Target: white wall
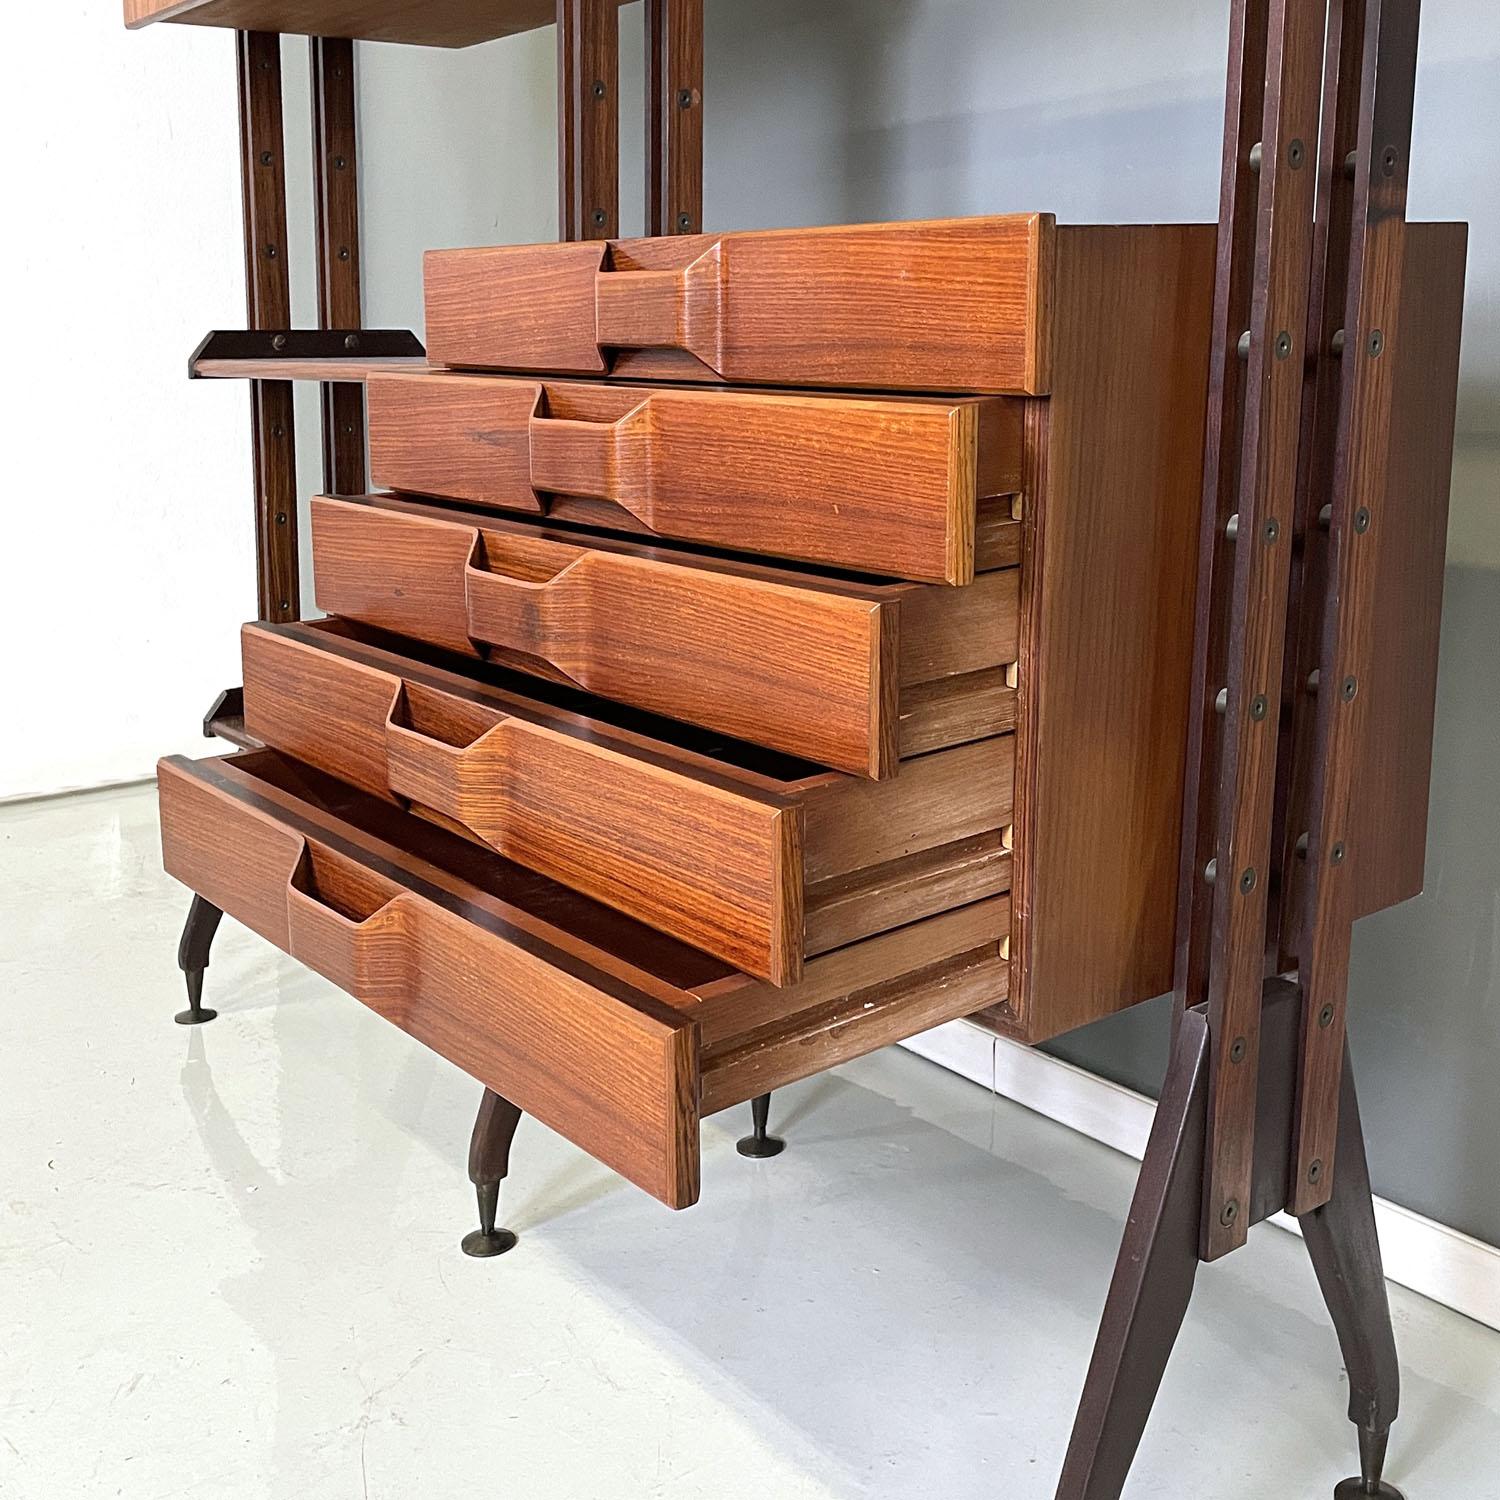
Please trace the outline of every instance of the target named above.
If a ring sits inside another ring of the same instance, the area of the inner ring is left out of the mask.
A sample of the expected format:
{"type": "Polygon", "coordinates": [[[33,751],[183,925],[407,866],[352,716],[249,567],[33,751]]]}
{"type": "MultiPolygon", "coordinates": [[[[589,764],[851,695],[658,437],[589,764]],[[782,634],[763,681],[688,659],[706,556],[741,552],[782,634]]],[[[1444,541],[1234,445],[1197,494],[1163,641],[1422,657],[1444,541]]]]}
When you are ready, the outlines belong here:
{"type": "Polygon", "coordinates": [[[0,574],[0,796],[43,792],[144,775],[162,753],[203,745],[193,728],[218,687],[237,681],[235,626],[255,610],[249,503],[247,401],[244,388],[186,383],[186,357],[209,327],[244,325],[231,36],[161,27],[150,39],[126,35],[117,0],[15,7],[6,17],[6,63],[0,113],[9,228],[0,233],[6,483],[0,574]]]}

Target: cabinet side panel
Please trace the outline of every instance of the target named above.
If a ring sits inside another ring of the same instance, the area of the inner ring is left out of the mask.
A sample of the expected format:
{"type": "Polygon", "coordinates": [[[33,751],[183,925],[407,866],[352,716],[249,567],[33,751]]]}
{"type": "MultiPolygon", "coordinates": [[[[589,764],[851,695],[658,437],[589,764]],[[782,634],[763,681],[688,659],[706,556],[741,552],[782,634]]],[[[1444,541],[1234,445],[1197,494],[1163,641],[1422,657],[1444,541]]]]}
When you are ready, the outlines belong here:
{"type": "Polygon", "coordinates": [[[999,1028],[1035,1043],[1170,989],[1181,800],[1191,657],[1195,553],[1202,470],[1214,249],[1212,226],[1060,227],[1057,231],[1052,390],[1044,421],[1028,427],[1046,446],[1036,493],[1028,495],[1027,601],[1021,683],[1024,782],[1018,789],[1017,855],[1026,872],[1019,879],[1011,1015],[994,1017],[999,1028]]]}
{"type": "Polygon", "coordinates": [[[1377,567],[1374,661],[1379,668],[1362,688],[1371,694],[1366,717],[1370,732],[1361,751],[1355,833],[1366,853],[1358,864],[1356,910],[1361,916],[1415,896],[1423,887],[1445,554],[1457,393],[1467,227],[1460,224],[1415,224],[1408,226],[1397,373],[1394,387],[1385,501],[1377,512],[1383,519],[1377,567]]]}

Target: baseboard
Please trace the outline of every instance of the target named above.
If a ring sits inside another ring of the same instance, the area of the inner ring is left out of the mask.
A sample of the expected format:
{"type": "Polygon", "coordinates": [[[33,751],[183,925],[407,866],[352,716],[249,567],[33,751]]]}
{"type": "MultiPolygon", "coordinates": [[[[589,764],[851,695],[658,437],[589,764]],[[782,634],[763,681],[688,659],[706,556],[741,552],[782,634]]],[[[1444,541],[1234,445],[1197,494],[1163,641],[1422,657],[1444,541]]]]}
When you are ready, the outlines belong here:
{"type": "MultiPolygon", "coordinates": [[[[969,1022],[954,1021],[905,1042],[910,1050],[998,1094],[1139,1160],[1143,1155],[1156,1108],[1152,1100],[1059,1059],[999,1037],[969,1022]]],[[[1387,1279],[1490,1327],[1500,1331],[1500,1249],[1378,1197],[1374,1204],[1387,1279]]],[[[1269,1221],[1288,1232],[1300,1233],[1295,1218],[1282,1214],[1269,1221]]]]}

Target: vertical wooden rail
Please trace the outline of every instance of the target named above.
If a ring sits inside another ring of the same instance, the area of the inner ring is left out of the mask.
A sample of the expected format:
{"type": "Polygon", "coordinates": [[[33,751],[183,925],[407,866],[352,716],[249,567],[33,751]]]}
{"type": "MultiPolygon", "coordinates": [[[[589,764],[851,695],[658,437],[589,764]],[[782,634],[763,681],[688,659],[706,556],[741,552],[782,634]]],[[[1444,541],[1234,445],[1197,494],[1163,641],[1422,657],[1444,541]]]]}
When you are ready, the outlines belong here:
{"type": "MultiPolygon", "coordinates": [[[[311,38],[310,59],[319,323],[325,329],[355,330],[361,327],[360,248],[356,151],[356,101],[353,44],[350,40],[311,38]]],[[[321,388],[324,491],[341,495],[362,494],[366,487],[364,398],[361,384],[325,382],[321,388]]]]}
{"type": "MultiPolygon", "coordinates": [[[[1208,957],[1211,1069],[1208,1184],[1204,1199],[1203,1256],[1212,1260],[1242,1245],[1249,1230],[1272,827],[1276,800],[1282,672],[1301,416],[1326,0],[1271,0],[1267,8],[1263,107],[1259,135],[1244,163],[1255,175],[1256,223],[1249,320],[1235,339],[1236,355],[1245,361],[1232,564],[1231,607],[1223,679],[1199,679],[1200,736],[1220,735],[1212,860],[1195,873],[1212,888],[1208,957]],[[1211,700],[1219,725],[1206,722],[1211,700]]],[[[1204,514],[1221,515],[1226,504],[1218,494],[1205,499],[1204,514]]],[[[1232,253],[1219,270],[1231,286],[1238,278],[1232,253]]],[[[1225,468],[1222,448],[1209,484],[1221,483],[1225,468]]],[[[1241,32],[1240,56],[1252,50],[1241,32]]],[[[1231,328],[1218,330],[1226,345],[1231,328]]]]}
{"type": "Polygon", "coordinates": [[[703,161],[703,101],[704,55],[703,0],[645,0],[646,42],[646,107],[647,177],[646,234],[663,235],[698,233],[702,228],[703,161]]]}
{"type": "Polygon", "coordinates": [[[1237,474],[1245,366],[1238,357],[1237,340],[1249,323],[1257,227],[1257,176],[1249,159],[1260,134],[1265,94],[1267,0],[1235,0],[1232,6],[1210,366],[1210,380],[1196,594],[1197,605],[1178,902],[1175,986],[1177,1018],[1207,998],[1213,888],[1202,874],[1214,856],[1222,735],[1215,704],[1218,686],[1226,681],[1230,582],[1235,549],[1228,532],[1237,502],[1237,474]]]}
{"type": "MultiPolygon", "coordinates": [[[[242,194],[244,216],[248,327],[260,330],[287,330],[290,324],[280,43],[279,33],[237,32],[242,194]]],[[[271,622],[300,618],[292,385],[284,381],[253,381],[251,387],[258,598],[258,617],[271,622]]]]}
{"type": "Polygon", "coordinates": [[[1300,1216],[1329,1201],[1334,1173],[1354,890],[1351,873],[1362,853],[1348,842],[1353,770],[1364,719],[1360,682],[1376,665],[1367,659],[1373,608],[1374,550],[1364,539],[1383,522],[1381,513],[1405,243],[1405,221],[1420,0],[1365,0],[1362,42],[1361,98],[1343,330],[1338,429],[1330,512],[1327,595],[1324,607],[1308,836],[1305,907],[1297,957],[1304,998],[1302,1053],[1291,1210],[1300,1216]]]}
{"type": "Polygon", "coordinates": [[[1320,604],[1328,586],[1326,526],[1320,516],[1332,491],[1338,424],[1341,361],[1335,348],[1346,300],[1354,185],[1349,163],[1358,141],[1363,65],[1363,0],[1335,0],[1329,16],[1312,287],[1308,321],[1309,366],[1303,404],[1303,437],[1289,606],[1289,631],[1296,630],[1297,648],[1286,653],[1282,697],[1295,708],[1284,725],[1283,754],[1291,773],[1281,779],[1273,848],[1280,856],[1275,882],[1279,903],[1268,938],[1268,955],[1280,969],[1294,967],[1300,924],[1305,850],[1299,849],[1301,832],[1305,829],[1313,753],[1317,676],[1323,620],[1320,604]]]}
{"type": "Polygon", "coordinates": [[[618,12],[614,0],[557,0],[559,172],[560,195],[559,234],[562,240],[605,239],[618,237],[618,124],[618,12]]]}

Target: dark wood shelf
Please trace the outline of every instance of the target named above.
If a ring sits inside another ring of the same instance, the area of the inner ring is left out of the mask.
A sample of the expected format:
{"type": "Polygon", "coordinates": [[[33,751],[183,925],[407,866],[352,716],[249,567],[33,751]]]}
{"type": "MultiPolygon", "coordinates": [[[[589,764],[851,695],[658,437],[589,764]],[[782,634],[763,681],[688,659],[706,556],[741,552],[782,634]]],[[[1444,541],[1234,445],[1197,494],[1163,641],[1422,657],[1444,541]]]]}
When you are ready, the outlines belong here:
{"type": "Polygon", "coordinates": [[[548,26],[555,22],[555,0],[124,0],[125,24],[132,28],[167,21],[262,32],[346,38],[442,47],[463,47],[548,26]]]}

